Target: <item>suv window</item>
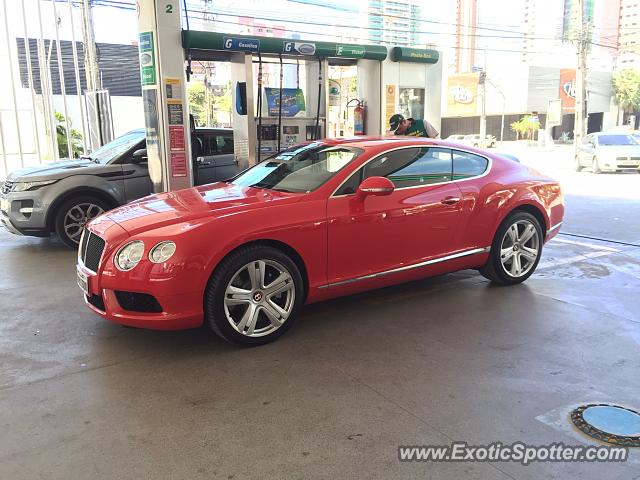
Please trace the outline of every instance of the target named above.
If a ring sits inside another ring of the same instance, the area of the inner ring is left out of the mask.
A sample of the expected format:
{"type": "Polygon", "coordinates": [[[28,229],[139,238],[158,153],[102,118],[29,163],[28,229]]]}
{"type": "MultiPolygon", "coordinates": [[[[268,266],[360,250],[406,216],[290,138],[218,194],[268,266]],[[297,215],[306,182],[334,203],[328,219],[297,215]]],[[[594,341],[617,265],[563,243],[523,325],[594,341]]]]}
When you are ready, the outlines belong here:
{"type": "Polygon", "coordinates": [[[206,134],[204,135],[198,135],[198,137],[201,141],[201,149],[200,156],[210,156],[218,154],[218,146],[215,135],[206,134]]]}
{"type": "Polygon", "coordinates": [[[485,172],[488,166],[488,161],[485,157],[467,152],[452,150],[453,162],[453,177],[455,180],[468,178],[481,175],[485,172]]]}
{"type": "Polygon", "coordinates": [[[230,154],[234,153],[234,146],[233,137],[230,135],[217,135],[216,137],[217,149],[218,153],[223,154],[230,154]]]}

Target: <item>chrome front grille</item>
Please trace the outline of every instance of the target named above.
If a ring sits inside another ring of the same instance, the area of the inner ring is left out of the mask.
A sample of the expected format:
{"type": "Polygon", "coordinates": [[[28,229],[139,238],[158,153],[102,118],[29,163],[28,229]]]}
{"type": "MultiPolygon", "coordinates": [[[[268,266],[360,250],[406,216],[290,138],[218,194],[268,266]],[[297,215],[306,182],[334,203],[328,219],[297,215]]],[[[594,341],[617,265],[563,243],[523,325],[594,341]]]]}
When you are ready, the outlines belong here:
{"type": "Polygon", "coordinates": [[[83,265],[88,269],[94,272],[97,272],[105,245],[105,241],[97,235],[85,229],[82,235],[79,247],[79,257],[83,265]]]}
{"type": "Polygon", "coordinates": [[[2,194],[7,194],[11,192],[14,189],[15,183],[16,182],[6,181],[2,184],[2,188],[1,190],[2,194]]]}
{"type": "Polygon", "coordinates": [[[640,157],[636,156],[632,156],[628,157],[617,157],[616,160],[619,161],[623,161],[640,162],[640,157]]]}

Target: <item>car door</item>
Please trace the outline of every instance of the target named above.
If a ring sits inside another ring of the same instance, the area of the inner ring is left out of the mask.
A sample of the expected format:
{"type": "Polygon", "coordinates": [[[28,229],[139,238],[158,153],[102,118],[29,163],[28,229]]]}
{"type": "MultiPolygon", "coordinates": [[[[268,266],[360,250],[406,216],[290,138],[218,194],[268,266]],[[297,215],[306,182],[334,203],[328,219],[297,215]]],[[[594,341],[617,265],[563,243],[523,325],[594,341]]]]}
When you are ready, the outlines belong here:
{"type": "Polygon", "coordinates": [[[238,162],[234,154],[234,146],[232,133],[217,133],[216,136],[217,153],[212,159],[215,169],[215,181],[224,181],[236,175],[239,171],[238,162]]]}
{"type": "Polygon", "coordinates": [[[456,184],[451,182],[452,168],[451,154],[449,149],[437,147],[406,147],[389,151],[374,158],[349,178],[328,201],[327,210],[329,226],[328,237],[328,271],[330,283],[359,277],[421,262],[427,259],[446,255],[457,248],[451,241],[456,237],[459,226],[461,193],[456,184]],[[396,188],[390,195],[361,197],[355,194],[357,187],[361,181],[370,176],[385,176],[393,182],[396,188]]]}
{"type": "Polygon", "coordinates": [[[195,176],[197,185],[202,185],[212,183],[216,181],[215,165],[213,158],[218,152],[217,147],[216,134],[211,131],[196,131],[196,136],[195,140],[198,145],[198,151],[195,158],[195,176]]]}
{"type": "Polygon", "coordinates": [[[133,153],[138,150],[146,148],[146,141],[142,141],[132,149],[125,154],[119,161],[122,168],[122,176],[124,184],[124,193],[125,201],[128,202],[148,195],[153,193],[153,186],[149,175],[148,166],[148,162],[146,158],[134,161],[133,153]]]}

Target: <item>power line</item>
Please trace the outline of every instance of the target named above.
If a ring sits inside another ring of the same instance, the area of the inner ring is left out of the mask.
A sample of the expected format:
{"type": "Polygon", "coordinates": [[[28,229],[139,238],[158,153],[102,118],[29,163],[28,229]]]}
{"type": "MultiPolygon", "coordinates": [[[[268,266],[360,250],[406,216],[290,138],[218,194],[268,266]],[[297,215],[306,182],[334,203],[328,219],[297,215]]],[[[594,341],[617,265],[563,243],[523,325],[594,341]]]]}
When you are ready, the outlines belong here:
{"type": "MultiPolygon", "coordinates": [[[[455,32],[440,32],[413,30],[409,33],[417,34],[440,35],[448,35],[469,37],[482,38],[511,39],[521,40],[525,38],[533,40],[560,40],[556,37],[536,37],[528,36],[527,33],[523,33],[518,36],[490,35],[480,34],[463,34],[455,32]]],[[[332,27],[352,29],[370,30],[380,32],[395,32],[407,34],[407,30],[395,29],[383,27],[373,27],[353,25],[349,25],[330,23],[332,27]]],[[[311,22],[304,20],[298,20],[269,17],[264,17],[252,15],[246,15],[249,17],[258,20],[281,22],[287,22],[296,24],[320,26],[327,26],[326,23],[311,22]]],[[[203,13],[227,17],[232,17],[245,16],[234,13],[225,13],[217,11],[195,10],[190,8],[189,13],[203,13]]]]}

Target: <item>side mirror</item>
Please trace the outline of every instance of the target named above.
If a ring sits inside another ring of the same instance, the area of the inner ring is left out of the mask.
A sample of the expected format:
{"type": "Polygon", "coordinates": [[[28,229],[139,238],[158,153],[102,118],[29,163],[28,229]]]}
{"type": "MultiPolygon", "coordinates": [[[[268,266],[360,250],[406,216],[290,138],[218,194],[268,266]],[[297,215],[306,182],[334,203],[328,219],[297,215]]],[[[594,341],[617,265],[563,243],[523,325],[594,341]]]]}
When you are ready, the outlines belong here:
{"type": "Polygon", "coordinates": [[[369,196],[367,195],[383,196],[391,194],[395,188],[393,183],[387,177],[373,176],[365,179],[359,186],[357,192],[359,196],[369,196]]]}
{"type": "Polygon", "coordinates": [[[132,157],[132,162],[135,163],[139,163],[143,162],[147,160],[147,150],[146,148],[144,149],[139,149],[133,152],[132,157]]]}

